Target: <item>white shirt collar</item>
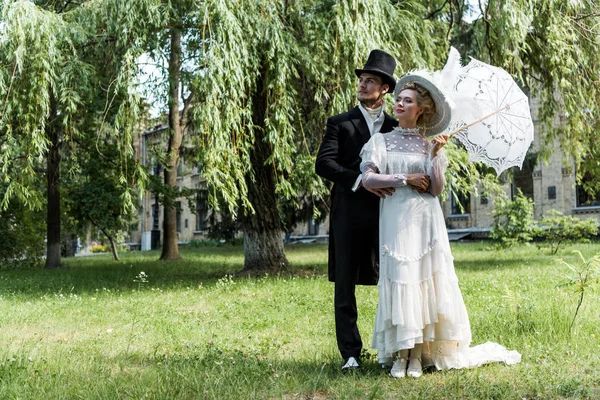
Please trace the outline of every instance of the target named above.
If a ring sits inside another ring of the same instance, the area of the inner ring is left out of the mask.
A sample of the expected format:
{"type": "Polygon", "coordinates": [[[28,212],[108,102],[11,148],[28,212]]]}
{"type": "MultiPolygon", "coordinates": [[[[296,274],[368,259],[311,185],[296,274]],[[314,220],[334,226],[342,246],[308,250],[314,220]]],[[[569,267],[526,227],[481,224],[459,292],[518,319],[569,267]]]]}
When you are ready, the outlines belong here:
{"type": "Polygon", "coordinates": [[[371,136],[381,130],[385,117],[383,110],[385,109],[385,102],[382,102],[381,109],[380,107],[378,116],[374,119],[372,118],[370,113],[364,105],[360,102],[358,106],[367,124],[371,136]]]}

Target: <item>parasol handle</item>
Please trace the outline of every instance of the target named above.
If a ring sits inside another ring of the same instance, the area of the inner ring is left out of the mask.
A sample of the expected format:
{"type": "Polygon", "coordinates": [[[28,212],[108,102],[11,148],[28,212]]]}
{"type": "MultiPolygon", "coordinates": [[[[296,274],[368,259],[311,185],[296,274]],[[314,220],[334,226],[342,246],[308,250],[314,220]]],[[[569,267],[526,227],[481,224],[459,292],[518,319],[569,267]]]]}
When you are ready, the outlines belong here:
{"type": "Polygon", "coordinates": [[[508,104],[502,108],[491,113],[469,124],[454,131],[448,135],[448,139],[452,137],[459,132],[468,128],[492,116],[496,114],[509,108],[508,104]]]}

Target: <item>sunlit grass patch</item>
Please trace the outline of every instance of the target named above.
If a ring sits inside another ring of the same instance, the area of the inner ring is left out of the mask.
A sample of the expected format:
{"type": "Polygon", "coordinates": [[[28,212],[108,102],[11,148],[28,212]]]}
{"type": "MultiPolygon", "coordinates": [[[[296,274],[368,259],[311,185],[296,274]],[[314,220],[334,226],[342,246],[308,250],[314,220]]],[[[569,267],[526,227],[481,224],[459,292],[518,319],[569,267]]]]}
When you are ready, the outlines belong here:
{"type": "Polygon", "coordinates": [[[333,284],[327,281],[327,246],[318,244],[287,246],[286,250],[292,266],[280,274],[249,278],[234,275],[243,268],[243,248],[229,246],[182,249],[183,261],[160,263],[156,252],[123,254],[122,261],[115,264],[108,256],[66,259],[66,268],[58,271],[32,270],[1,270],[0,280],[0,398],[48,399],[59,398],[109,399],[116,398],[202,398],[229,399],[248,398],[325,399],[350,398],[412,399],[433,398],[594,398],[599,396],[600,348],[597,325],[600,301],[598,288],[594,286],[583,304],[571,336],[567,333],[578,300],[572,291],[558,286],[567,272],[556,259],[575,260],[572,250],[579,249],[587,258],[599,251],[597,244],[567,246],[556,257],[533,246],[516,246],[508,252],[491,251],[486,243],[453,243],[456,269],[471,322],[474,345],[491,339],[521,352],[524,361],[515,366],[491,365],[471,370],[426,373],[420,380],[393,380],[378,367],[375,352],[369,349],[377,303],[377,287],[358,287],[359,325],[365,347],[362,370],[345,376],[339,372],[341,361],[336,347],[333,314],[333,284]]]}

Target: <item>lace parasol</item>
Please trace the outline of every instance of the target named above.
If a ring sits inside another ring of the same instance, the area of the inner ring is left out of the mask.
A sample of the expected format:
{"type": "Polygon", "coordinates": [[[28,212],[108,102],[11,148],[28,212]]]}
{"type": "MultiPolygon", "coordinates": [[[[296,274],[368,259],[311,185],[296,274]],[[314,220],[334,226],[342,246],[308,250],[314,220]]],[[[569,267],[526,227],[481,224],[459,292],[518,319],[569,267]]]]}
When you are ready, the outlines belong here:
{"type": "Polygon", "coordinates": [[[527,96],[518,86],[509,73],[502,69],[474,59],[463,68],[460,64],[460,57],[456,49],[451,48],[448,62],[440,74],[440,79],[444,84],[444,89],[448,96],[454,100],[453,118],[450,136],[456,136],[469,152],[471,161],[481,161],[493,167],[498,174],[513,166],[522,166],[527,150],[533,141],[534,129],[527,96]]]}

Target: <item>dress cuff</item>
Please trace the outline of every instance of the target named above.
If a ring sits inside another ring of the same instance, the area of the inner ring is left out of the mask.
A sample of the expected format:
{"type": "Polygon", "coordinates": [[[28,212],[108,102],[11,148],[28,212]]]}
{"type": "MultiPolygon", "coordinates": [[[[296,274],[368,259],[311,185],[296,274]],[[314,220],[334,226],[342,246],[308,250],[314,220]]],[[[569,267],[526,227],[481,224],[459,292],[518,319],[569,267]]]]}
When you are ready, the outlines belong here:
{"type": "Polygon", "coordinates": [[[397,185],[400,186],[407,186],[407,181],[406,174],[394,174],[394,178],[398,179],[397,185]]]}

